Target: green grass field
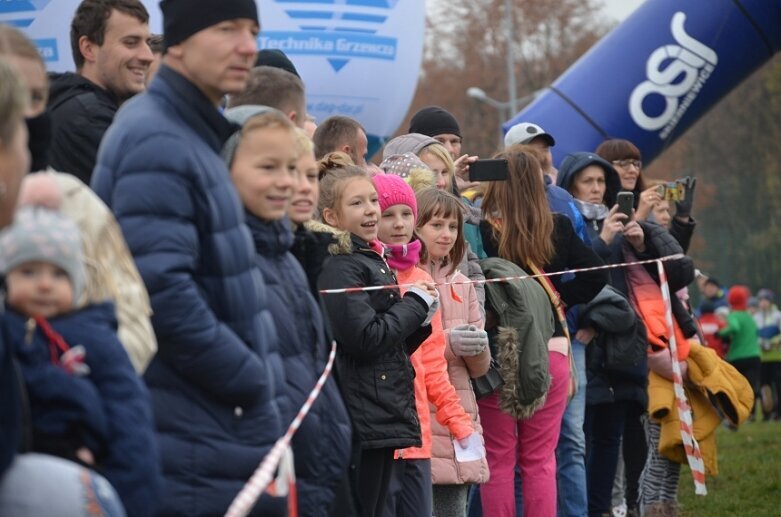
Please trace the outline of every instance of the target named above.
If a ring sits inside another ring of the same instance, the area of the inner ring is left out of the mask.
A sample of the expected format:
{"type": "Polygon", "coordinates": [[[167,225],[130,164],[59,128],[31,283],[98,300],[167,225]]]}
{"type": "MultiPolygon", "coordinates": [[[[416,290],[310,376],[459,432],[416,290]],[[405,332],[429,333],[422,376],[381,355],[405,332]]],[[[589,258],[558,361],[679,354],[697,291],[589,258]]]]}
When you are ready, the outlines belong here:
{"type": "Polygon", "coordinates": [[[688,467],[682,468],[679,492],[679,499],[682,517],[781,516],[781,422],[761,423],[745,423],[738,432],[731,432],[723,428],[717,430],[719,477],[707,477],[708,495],[703,497],[694,495],[693,481],[688,467]]]}

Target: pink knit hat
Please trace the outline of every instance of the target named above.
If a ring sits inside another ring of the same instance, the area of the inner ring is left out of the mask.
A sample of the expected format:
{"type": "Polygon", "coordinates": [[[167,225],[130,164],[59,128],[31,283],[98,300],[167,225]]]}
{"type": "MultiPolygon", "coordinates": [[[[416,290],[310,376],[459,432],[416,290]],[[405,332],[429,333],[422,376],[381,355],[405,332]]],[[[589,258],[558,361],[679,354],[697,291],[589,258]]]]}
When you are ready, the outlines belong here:
{"type": "Polygon", "coordinates": [[[399,176],[389,174],[373,176],[372,180],[378,194],[380,207],[382,212],[393,205],[402,204],[410,207],[413,213],[413,217],[417,222],[417,204],[415,194],[412,188],[399,176]]]}

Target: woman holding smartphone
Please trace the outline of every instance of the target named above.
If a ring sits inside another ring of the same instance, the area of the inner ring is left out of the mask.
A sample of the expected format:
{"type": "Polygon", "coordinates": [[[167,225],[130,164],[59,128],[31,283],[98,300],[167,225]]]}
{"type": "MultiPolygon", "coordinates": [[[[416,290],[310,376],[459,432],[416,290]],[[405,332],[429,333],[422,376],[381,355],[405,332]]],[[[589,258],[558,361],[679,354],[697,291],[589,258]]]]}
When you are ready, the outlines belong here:
{"type": "MultiPolygon", "coordinates": [[[[587,450],[586,457],[589,515],[608,513],[611,509],[611,493],[627,416],[643,413],[647,405],[647,361],[620,371],[603,367],[595,357],[597,347],[591,346],[587,348],[587,372],[588,382],[585,424],[587,450]]],[[[632,192],[620,192],[623,186],[619,173],[610,163],[594,153],[582,152],[568,155],[562,162],[558,175],[558,185],[571,193],[586,222],[586,226],[594,251],[608,264],[625,263],[624,240],[638,256],[648,251],[644,231],[634,216],[632,192]]],[[[628,298],[629,289],[624,268],[610,269],[611,286],[628,298]]],[[[646,454],[645,442],[641,434],[639,443],[628,444],[637,458],[638,469],[642,470],[646,454]]],[[[584,343],[591,343],[598,332],[588,325],[576,332],[576,338],[584,343]]],[[[628,505],[633,508],[637,491],[636,486],[627,494],[628,505]]]]}

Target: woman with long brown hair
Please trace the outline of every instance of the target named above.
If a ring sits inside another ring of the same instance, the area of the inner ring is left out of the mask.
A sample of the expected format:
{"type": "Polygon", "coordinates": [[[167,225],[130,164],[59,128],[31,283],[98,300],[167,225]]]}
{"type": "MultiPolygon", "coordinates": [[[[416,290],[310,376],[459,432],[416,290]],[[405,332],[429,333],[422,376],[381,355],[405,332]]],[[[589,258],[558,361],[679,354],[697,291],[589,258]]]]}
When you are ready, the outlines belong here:
{"type": "MultiPolygon", "coordinates": [[[[519,419],[500,410],[500,397],[496,392],[480,401],[480,415],[484,423],[484,434],[491,477],[481,490],[484,514],[495,516],[515,515],[514,475],[516,463],[520,465],[523,489],[524,516],[556,516],[556,463],[555,452],[570,385],[570,344],[562,305],[573,305],[590,301],[607,283],[607,274],[601,271],[579,273],[563,282],[562,275],[536,278],[548,296],[555,330],[548,342],[548,363],[551,380],[544,403],[529,418],[519,419]]],[[[565,216],[551,213],[546,199],[541,161],[538,151],[525,146],[513,146],[494,157],[508,161],[508,177],[506,181],[489,182],[482,205],[484,217],[481,227],[484,249],[489,257],[498,257],[511,262],[530,273],[550,273],[602,265],[601,259],[582,242],[565,216]]],[[[489,328],[493,309],[487,301],[489,328]]]]}

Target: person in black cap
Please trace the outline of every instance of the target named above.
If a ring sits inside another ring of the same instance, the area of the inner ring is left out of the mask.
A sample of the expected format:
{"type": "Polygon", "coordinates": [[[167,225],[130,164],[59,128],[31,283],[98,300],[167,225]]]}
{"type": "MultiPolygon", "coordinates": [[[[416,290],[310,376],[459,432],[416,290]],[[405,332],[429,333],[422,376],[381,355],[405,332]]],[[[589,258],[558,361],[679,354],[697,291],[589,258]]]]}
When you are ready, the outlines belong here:
{"type": "MultiPolygon", "coordinates": [[[[162,515],[222,515],[284,430],[277,400],[286,383],[264,281],[255,264],[254,244],[244,221],[243,209],[219,150],[236,129],[217,109],[224,95],[243,92],[255,60],[259,25],[255,0],[163,0],[162,4],[165,54],[161,68],[146,93],[135,99],[131,109],[122,110],[102,143],[92,182],[93,189],[114,212],[150,295],[159,349],[144,377],[152,398],[164,479],[162,515]]],[[[252,515],[285,515],[285,501],[264,495],[252,510],[252,515]]]]}
{"type": "Polygon", "coordinates": [[[258,51],[255,63],[255,67],[266,66],[278,68],[290,73],[301,79],[301,78],[295,66],[285,53],[277,49],[263,49],[258,51]]]}
{"type": "Polygon", "coordinates": [[[454,161],[455,171],[459,189],[468,188],[469,165],[478,159],[478,156],[471,156],[467,154],[461,155],[462,139],[460,127],[456,119],[450,112],[439,106],[428,106],[419,110],[412,118],[410,122],[409,133],[419,133],[433,138],[442,144],[448,151],[454,161]]]}
{"type": "Polygon", "coordinates": [[[434,138],[445,146],[454,160],[458,159],[461,153],[462,137],[459,124],[453,115],[443,108],[436,106],[428,106],[418,111],[411,119],[410,124],[409,133],[419,133],[434,138]]]}

